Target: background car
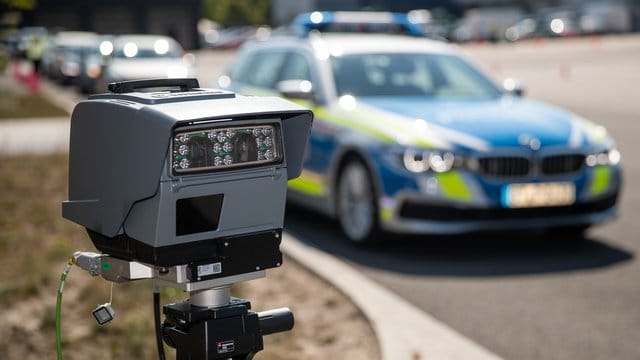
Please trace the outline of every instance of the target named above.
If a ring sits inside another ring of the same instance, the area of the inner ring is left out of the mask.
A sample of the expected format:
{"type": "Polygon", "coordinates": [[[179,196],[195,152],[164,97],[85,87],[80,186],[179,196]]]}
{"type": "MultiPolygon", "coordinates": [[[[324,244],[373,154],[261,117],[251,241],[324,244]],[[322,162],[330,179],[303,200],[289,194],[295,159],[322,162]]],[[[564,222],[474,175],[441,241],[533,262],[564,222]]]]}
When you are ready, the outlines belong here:
{"type": "Polygon", "coordinates": [[[185,52],[175,40],[167,36],[155,35],[122,35],[114,38],[112,52],[105,62],[104,68],[101,74],[99,86],[102,90],[106,90],[106,84],[113,82],[139,79],[160,78],[183,78],[195,76],[194,61],[194,55],[185,52]]]}
{"type": "Polygon", "coordinates": [[[513,95],[494,85],[488,78],[462,58],[452,46],[439,42],[402,36],[335,34],[322,34],[303,38],[287,37],[245,44],[226,74],[219,78],[219,86],[250,94],[279,94],[303,102],[315,112],[315,119],[302,177],[290,183],[290,200],[337,218],[345,234],[354,242],[366,242],[379,238],[382,230],[404,233],[431,233],[450,234],[481,230],[536,228],[560,229],[571,234],[581,234],[589,225],[614,218],[621,181],[620,154],[604,128],[563,110],[513,95]]]}
{"type": "Polygon", "coordinates": [[[81,73],[80,65],[82,53],[93,47],[100,37],[94,32],[67,31],[63,31],[57,33],[46,47],[43,55],[41,67],[43,73],[47,75],[52,79],[64,84],[71,84],[81,73]]]}

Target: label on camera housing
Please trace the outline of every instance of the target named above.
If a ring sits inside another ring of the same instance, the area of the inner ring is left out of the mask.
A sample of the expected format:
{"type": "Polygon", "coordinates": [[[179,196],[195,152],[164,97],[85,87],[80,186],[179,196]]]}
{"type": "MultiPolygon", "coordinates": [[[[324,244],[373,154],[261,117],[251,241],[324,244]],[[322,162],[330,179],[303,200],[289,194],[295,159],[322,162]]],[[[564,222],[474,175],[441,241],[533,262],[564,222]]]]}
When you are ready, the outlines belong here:
{"type": "Polygon", "coordinates": [[[235,342],[232,340],[229,340],[225,341],[221,341],[217,343],[217,353],[220,354],[224,354],[229,353],[235,351],[235,342]]]}
{"type": "Polygon", "coordinates": [[[215,263],[202,265],[197,266],[197,276],[200,277],[208,276],[218,274],[222,272],[222,266],[220,262],[215,263]]]}

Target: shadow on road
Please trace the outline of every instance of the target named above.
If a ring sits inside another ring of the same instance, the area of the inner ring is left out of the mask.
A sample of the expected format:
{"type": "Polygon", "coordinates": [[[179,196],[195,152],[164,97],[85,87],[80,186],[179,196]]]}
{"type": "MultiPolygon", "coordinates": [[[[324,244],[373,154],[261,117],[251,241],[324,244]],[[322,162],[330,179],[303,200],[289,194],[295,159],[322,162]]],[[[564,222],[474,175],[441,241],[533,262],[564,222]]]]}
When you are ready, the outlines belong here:
{"type": "Polygon", "coordinates": [[[487,277],[577,271],[610,266],[631,260],[635,255],[631,252],[611,246],[587,234],[587,239],[571,240],[550,237],[544,234],[506,233],[486,233],[461,236],[394,236],[383,243],[374,247],[363,247],[350,244],[343,236],[336,222],[332,221],[327,218],[288,204],[284,230],[303,242],[347,261],[364,266],[400,273],[418,275],[460,277],[487,277]]]}

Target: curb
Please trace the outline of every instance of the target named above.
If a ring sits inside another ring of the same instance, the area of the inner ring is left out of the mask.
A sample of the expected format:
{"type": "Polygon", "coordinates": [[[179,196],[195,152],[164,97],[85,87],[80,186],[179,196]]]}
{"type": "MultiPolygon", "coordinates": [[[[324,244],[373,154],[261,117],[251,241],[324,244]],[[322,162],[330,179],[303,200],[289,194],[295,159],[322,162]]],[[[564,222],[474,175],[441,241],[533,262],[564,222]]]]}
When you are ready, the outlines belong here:
{"type": "Polygon", "coordinates": [[[69,141],[69,130],[70,122],[68,117],[61,117],[59,118],[39,118],[12,120],[4,120],[0,122],[0,155],[14,155],[26,153],[37,154],[44,154],[68,151],[69,141]]]}
{"type": "Polygon", "coordinates": [[[281,248],[285,253],[344,293],[363,313],[371,324],[378,339],[383,360],[454,359],[496,360],[501,358],[467,338],[413,305],[364,276],[347,264],[326,253],[304,244],[285,232],[281,248]]]}

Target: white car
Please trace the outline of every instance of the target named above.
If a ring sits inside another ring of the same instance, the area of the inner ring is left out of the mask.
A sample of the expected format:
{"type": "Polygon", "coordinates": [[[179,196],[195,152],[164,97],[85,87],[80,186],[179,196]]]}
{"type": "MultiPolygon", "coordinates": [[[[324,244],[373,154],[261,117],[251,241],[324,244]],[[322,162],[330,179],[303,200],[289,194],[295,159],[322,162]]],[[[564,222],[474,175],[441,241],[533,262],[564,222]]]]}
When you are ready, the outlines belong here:
{"type": "Polygon", "coordinates": [[[194,58],[192,54],[185,53],[179,43],[170,37],[155,35],[123,35],[115,38],[109,53],[110,57],[105,66],[103,77],[105,84],[120,81],[156,78],[178,78],[195,77],[194,58]]]}

